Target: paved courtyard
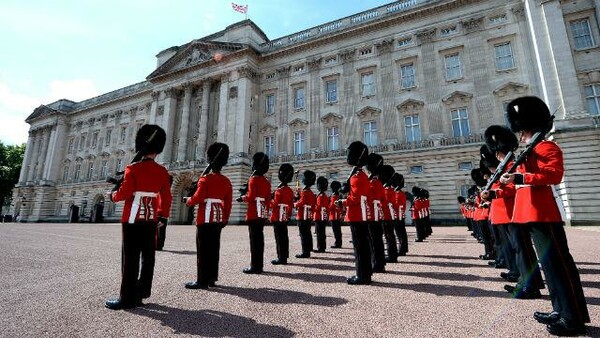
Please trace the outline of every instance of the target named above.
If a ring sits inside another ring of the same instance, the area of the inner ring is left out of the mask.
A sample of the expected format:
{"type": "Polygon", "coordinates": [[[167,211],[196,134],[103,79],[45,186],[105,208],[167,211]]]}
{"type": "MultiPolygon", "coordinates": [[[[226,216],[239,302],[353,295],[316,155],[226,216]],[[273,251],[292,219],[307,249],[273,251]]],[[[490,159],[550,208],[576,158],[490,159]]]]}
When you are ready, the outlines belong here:
{"type": "MultiPolygon", "coordinates": [[[[189,336],[224,337],[549,337],[543,325],[537,323],[531,316],[534,311],[551,309],[546,289],[541,300],[514,300],[503,289],[504,281],[498,277],[500,272],[476,257],[484,250],[463,228],[434,228],[434,234],[423,243],[414,243],[414,228],[410,227],[410,253],[398,263],[387,266],[388,273],[375,275],[371,286],[348,286],[344,278],[353,274],[353,259],[348,227],[344,227],[344,248],[336,249],[302,260],[292,258],[287,266],[266,265],[263,275],[245,275],[240,270],[249,263],[247,227],[230,225],[223,232],[219,287],[208,290],[186,290],[183,282],[195,279],[195,229],[191,226],[168,226],[165,251],[157,253],[153,293],[144,307],[123,311],[112,311],[104,308],[104,300],[118,294],[120,279],[120,224],[18,224],[0,224],[0,285],[2,304],[0,308],[0,337],[185,337],[189,336]]],[[[600,264],[599,255],[600,231],[568,228],[567,233],[572,253],[580,271],[592,321],[588,328],[588,337],[600,337],[600,264]]],[[[266,227],[265,263],[276,257],[272,228],[266,227]]],[[[290,227],[291,255],[300,251],[297,228],[290,227]]]]}

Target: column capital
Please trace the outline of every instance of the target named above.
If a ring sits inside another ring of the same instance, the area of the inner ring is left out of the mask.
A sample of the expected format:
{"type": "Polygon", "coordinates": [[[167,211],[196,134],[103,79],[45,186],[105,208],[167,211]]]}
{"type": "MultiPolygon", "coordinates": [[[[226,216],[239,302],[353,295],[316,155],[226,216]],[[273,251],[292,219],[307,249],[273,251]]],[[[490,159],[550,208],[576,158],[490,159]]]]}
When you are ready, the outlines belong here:
{"type": "Polygon", "coordinates": [[[353,60],[354,58],[356,53],[356,49],[348,49],[342,51],[337,55],[339,55],[342,62],[349,61],[353,60]]]}
{"type": "Polygon", "coordinates": [[[380,54],[388,53],[391,52],[393,44],[394,39],[392,38],[390,39],[385,39],[375,43],[375,45],[377,48],[380,54]]]}
{"type": "Polygon", "coordinates": [[[159,91],[154,91],[151,93],[152,101],[157,101],[160,93],[159,91]]]}
{"type": "Polygon", "coordinates": [[[416,35],[419,40],[420,45],[421,44],[428,43],[432,41],[436,33],[437,28],[431,28],[433,29],[428,29],[417,32],[416,35]]]}

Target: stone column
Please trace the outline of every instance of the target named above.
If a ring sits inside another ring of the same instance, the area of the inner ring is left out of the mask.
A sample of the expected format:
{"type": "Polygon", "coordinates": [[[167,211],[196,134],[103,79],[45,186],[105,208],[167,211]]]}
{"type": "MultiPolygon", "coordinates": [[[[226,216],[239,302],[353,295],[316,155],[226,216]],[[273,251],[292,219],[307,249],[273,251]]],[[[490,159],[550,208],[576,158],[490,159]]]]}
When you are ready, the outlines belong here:
{"type": "Polygon", "coordinates": [[[208,130],[208,120],[209,102],[209,98],[211,83],[212,80],[208,79],[203,82],[202,87],[202,92],[201,105],[199,125],[199,133],[197,143],[197,152],[200,158],[204,158],[207,147],[206,143],[208,130]]]}
{"type": "Polygon", "coordinates": [[[28,174],[28,166],[31,162],[32,153],[33,153],[32,149],[34,146],[35,137],[34,136],[34,132],[30,130],[29,132],[28,143],[27,141],[24,157],[24,159],[20,173],[19,179],[19,183],[23,183],[27,180],[28,174]]]}
{"type": "Polygon", "coordinates": [[[189,117],[190,109],[192,94],[192,86],[188,83],[183,85],[184,93],[182,112],[182,115],[179,133],[179,140],[177,154],[177,161],[180,162],[185,161],[187,157],[186,151],[188,138],[189,124],[189,117]]]}
{"type": "Polygon", "coordinates": [[[394,91],[397,86],[394,82],[394,73],[395,69],[392,58],[391,52],[393,48],[393,39],[385,39],[375,44],[380,57],[381,69],[378,71],[380,80],[377,84],[377,95],[382,101],[382,117],[380,120],[383,124],[377,128],[382,130],[383,140],[378,141],[381,144],[386,144],[386,142],[399,141],[401,133],[397,127],[397,118],[398,112],[395,106],[395,95],[394,91]]]}
{"type": "Polygon", "coordinates": [[[44,179],[53,182],[57,182],[61,172],[62,166],[61,164],[66,150],[65,145],[67,141],[67,127],[65,119],[60,119],[53,129],[50,146],[47,157],[45,174],[44,175],[44,179]]]}
{"type": "MultiPolygon", "coordinates": [[[[228,99],[229,77],[231,73],[227,72],[221,75],[220,95],[219,102],[218,122],[217,125],[218,126],[217,135],[217,142],[227,143],[227,139],[226,135],[227,129],[227,107],[228,99]]],[[[234,152],[232,148],[231,150],[232,154],[234,152]]]]}
{"type": "Polygon", "coordinates": [[[233,130],[229,132],[233,141],[232,153],[242,152],[249,153],[249,148],[251,136],[250,133],[250,126],[252,117],[250,111],[249,104],[252,98],[252,83],[251,78],[253,75],[253,71],[246,67],[241,67],[237,69],[238,75],[237,86],[238,90],[237,97],[237,102],[235,114],[235,123],[233,123],[233,130]]]}
{"type": "Polygon", "coordinates": [[[158,105],[159,92],[155,91],[153,91],[151,95],[152,99],[149,116],[148,123],[151,124],[155,124],[156,122],[157,107],[158,105]]]}
{"type": "Polygon", "coordinates": [[[172,150],[174,131],[173,123],[174,121],[176,101],[176,92],[174,88],[170,88],[165,91],[165,100],[163,118],[163,127],[166,132],[166,142],[164,147],[163,152],[160,156],[160,162],[165,163],[170,163],[173,157],[172,150]]]}
{"type": "Polygon", "coordinates": [[[50,128],[50,134],[48,138],[47,148],[44,154],[45,156],[45,160],[42,168],[41,179],[46,181],[48,178],[48,174],[53,165],[54,154],[56,150],[55,148],[56,138],[57,137],[56,132],[56,125],[50,128]]]}
{"type": "MultiPolygon", "coordinates": [[[[42,143],[41,150],[39,155],[38,160],[39,167],[36,173],[36,175],[39,179],[43,179],[43,174],[46,162],[46,158],[48,147],[50,136],[50,128],[48,127],[44,127],[42,137],[42,143]]],[[[35,181],[36,177],[34,177],[35,181]]]]}
{"type": "Polygon", "coordinates": [[[275,142],[277,142],[276,149],[280,152],[293,153],[289,146],[289,138],[294,136],[289,136],[289,128],[288,124],[289,120],[289,88],[291,66],[283,66],[283,67],[276,69],[278,80],[278,87],[281,89],[277,91],[276,102],[276,111],[275,113],[278,124],[283,127],[277,133],[275,142]]]}

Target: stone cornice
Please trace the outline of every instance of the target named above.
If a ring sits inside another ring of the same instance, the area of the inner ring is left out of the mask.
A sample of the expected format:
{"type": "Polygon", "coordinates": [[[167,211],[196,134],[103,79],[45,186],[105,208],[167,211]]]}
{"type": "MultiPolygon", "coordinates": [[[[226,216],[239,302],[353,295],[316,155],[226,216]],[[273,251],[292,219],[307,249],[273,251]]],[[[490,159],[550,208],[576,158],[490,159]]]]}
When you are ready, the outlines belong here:
{"type": "Polygon", "coordinates": [[[423,44],[428,43],[433,41],[433,39],[436,35],[437,28],[430,28],[428,29],[422,30],[415,33],[417,37],[419,44],[423,44]]]}
{"type": "Polygon", "coordinates": [[[459,91],[455,91],[450,94],[442,98],[442,102],[448,105],[449,105],[457,103],[466,103],[470,102],[473,96],[473,94],[465,92],[459,91]]]}
{"type": "Polygon", "coordinates": [[[293,128],[303,127],[304,126],[308,125],[308,121],[303,119],[297,118],[294,119],[288,123],[289,126],[293,128]]]}
{"type": "Polygon", "coordinates": [[[461,21],[461,23],[466,32],[469,33],[478,32],[483,30],[484,28],[484,21],[485,17],[479,17],[475,18],[471,18],[464,21],[461,21]]]}
{"type": "Polygon", "coordinates": [[[510,93],[522,95],[526,93],[529,87],[525,84],[514,82],[511,81],[504,84],[493,90],[494,94],[500,97],[503,97],[510,93]]]}
{"type": "Polygon", "coordinates": [[[407,99],[399,104],[396,108],[400,111],[404,113],[414,112],[420,110],[424,107],[424,102],[419,100],[411,99],[407,99]]]}
{"type": "Polygon", "coordinates": [[[381,113],[381,109],[370,106],[366,106],[357,112],[356,114],[359,118],[363,119],[372,118],[380,115],[381,113]]]}
{"type": "Polygon", "coordinates": [[[317,58],[313,58],[307,61],[307,63],[309,71],[314,71],[320,69],[321,63],[322,58],[320,57],[315,57],[317,58]]]}
{"type": "Polygon", "coordinates": [[[265,124],[259,131],[260,133],[264,135],[267,134],[275,133],[278,128],[279,127],[269,124],[265,124]]]}
{"type": "Polygon", "coordinates": [[[343,116],[339,114],[332,113],[328,113],[319,119],[325,124],[339,123],[343,118],[343,116]]]}
{"type": "Polygon", "coordinates": [[[340,51],[338,54],[341,62],[351,61],[355,58],[356,54],[356,49],[352,48],[354,49],[349,49],[340,51]]]}
{"type": "Polygon", "coordinates": [[[389,38],[391,39],[384,39],[380,41],[375,43],[375,45],[380,55],[382,54],[391,52],[393,48],[393,44],[394,38],[389,38]]]}

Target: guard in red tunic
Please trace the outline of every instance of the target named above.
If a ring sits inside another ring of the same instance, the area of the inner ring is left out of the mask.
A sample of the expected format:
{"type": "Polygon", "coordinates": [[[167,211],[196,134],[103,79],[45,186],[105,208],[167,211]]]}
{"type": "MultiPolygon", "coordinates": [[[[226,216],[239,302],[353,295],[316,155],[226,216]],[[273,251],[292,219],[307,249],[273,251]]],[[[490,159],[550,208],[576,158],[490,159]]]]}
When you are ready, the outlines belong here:
{"type": "Polygon", "coordinates": [[[337,203],[343,205],[346,209],[345,221],[350,225],[352,236],[352,243],[354,248],[356,271],[356,275],[348,278],[347,283],[352,285],[359,284],[370,284],[372,274],[371,255],[369,243],[369,235],[368,224],[371,219],[370,184],[367,175],[363,172],[362,167],[367,164],[368,154],[368,149],[366,145],[358,141],[354,141],[348,146],[347,153],[347,163],[353,167],[348,181],[349,191],[346,199],[340,199],[337,203]]]}
{"type": "Polygon", "coordinates": [[[298,226],[301,243],[302,253],[296,255],[295,258],[309,258],[313,249],[313,243],[311,227],[312,223],[313,212],[316,202],[316,197],[310,187],[315,184],[316,175],[313,171],[307,170],[303,174],[303,180],[304,187],[297,197],[297,201],[295,204],[297,211],[297,216],[298,226]]]}
{"type": "Polygon", "coordinates": [[[484,260],[495,260],[496,256],[494,250],[493,242],[490,228],[488,224],[488,216],[489,204],[490,203],[480,198],[480,189],[486,185],[487,181],[484,177],[481,168],[476,168],[471,171],[471,178],[475,181],[477,188],[474,203],[473,221],[476,223],[481,235],[481,240],[484,245],[485,254],[478,256],[484,260]]]}
{"type": "Polygon", "coordinates": [[[267,172],[269,168],[269,159],[267,155],[261,152],[258,152],[253,155],[252,164],[252,174],[248,182],[248,189],[246,194],[239,197],[236,201],[248,203],[246,215],[246,220],[248,224],[251,256],[251,262],[250,267],[244,268],[243,272],[249,274],[259,274],[263,272],[264,260],[264,226],[267,219],[268,207],[270,205],[271,191],[271,184],[264,176],[267,172]]]}
{"type": "Polygon", "coordinates": [[[330,248],[342,248],[342,241],[341,222],[342,218],[343,208],[335,202],[341,197],[339,192],[342,184],[338,181],[332,181],[330,185],[332,192],[330,196],[329,207],[329,219],[334,236],[335,241],[333,246],[330,248]]]}
{"type": "Polygon", "coordinates": [[[321,175],[317,180],[316,185],[319,192],[316,198],[315,208],[313,214],[313,218],[315,222],[317,245],[317,252],[325,252],[326,248],[326,226],[328,219],[328,215],[329,199],[326,193],[329,184],[327,179],[321,175]]]}
{"type": "MultiPolygon", "coordinates": [[[[501,184],[514,183],[517,188],[512,222],[521,225],[527,225],[531,230],[533,241],[538,251],[552,302],[553,311],[548,313],[536,312],[533,317],[541,323],[548,324],[547,328],[550,333],[556,335],[578,335],[586,332],[585,323],[589,323],[590,319],[582,287],[578,270],[570,253],[560,211],[555,199],[552,186],[561,183],[564,173],[563,154],[558,145],[551,141],[542,141],[533,146],[532,151],[518,168],[515,174],[505,173],[501,178],[501,184]]],[[[520,141],[524,143],[530,142],[536,132],[545,133],[551,129],[553,119],[547,106],[542,100],[536,97],[521,97],[508,103],[507,112],[510,128],[514,133],[520,133],[520,141]]]]}
{"type": "Polygon", "coordinates": [[[386,242],[387,257],[385,259],[387,263],[393,263],[397,262],[398,253],[397,240],[394,231],[394,224],[397,220],[397,209],[394,205],[395,193],[391,183],[392,176],[396,172],[391,165],[383,165],[379,171],[378,177],[383,186],[384,190],[383,213],[383,229],[386,242]]]}
{"type": "Polygon", "coordinates": [[[383,240],[383,236],[384,206],[386,202],[385,197],[385,190],[379,178],[379,172],[383,164],[383,159],[381,155],[374,153],[370,153],[367,162],[367,169],[370,174],[369,178],[372,201],[373,218],[369,225],[369,237],[372,253],[371,257],[372,261],[373,272],[381,273],[385,272],[385,267],[386,263],[385,258],[385,252],[383,240]]]}
{"type": "Polygon", "coordinates": [[[273,198],[271,204],[271,215],[270,220],[273,224],[277,255],[277,259],[272,260],[271,263],[275,265],[282,264],[286,264],[289,257],[289,245],[288,226],[293,207],[294,199],[294,195],[292,189],[287,185],[293,180],[294,170],[291,164],[285,163],[280,166],[278,173],[278,177],[281,182],[273,193],[273,198]]]}
{"type": "Polygon", "coordinates": [[[189,208],[198,205],[196,220],[197,280],[185,283],[185,287],[189,289],[206,289],[210,286],[214,286],[218,278],[218,269],[219,263],[221,230],[228,222],[232,205],[232,186],[230,180],[220,173],[222,168],[227,162],[229,155],[229,149],[227,145],[222,143],[214,143],[207,150],[207,159],[209,163],[205,173],[198,179],[196,191],[192,197],[184,197],[184,201],[189,208]]]}
{"type": "Polygon", "coordinates": [[[457,196],[457,201],[459,204],[459,208],[461,215],[465,221],[467,225],[468,230],[472,232],[472,228],[469,220],[467,217],[468,212],[466,204],[466,199],[462,196],[457,196]]]}
{"type": "MultiPolygon", "coordinates": [[[[159,227],[157,228],[156,245],[156,250],[158,251],[162,251],[165,243],[166,237],[166,230],[167,226],[166,221],[165,223],[161,223],[159,227]]],[[[172,187],[173,180],[173,176],[169,175],[170,179],[170,183],[172,187]]],[[[158,202],[160,205],[160,195],[156,198],[158,198],[158,202]]]]}
{"type": "Polygon", "coordinates": [[[165,130],[156,125],[144,125],[136,132],[135,147],[137,154],[143,156],[141,161],[128,165],[125,169],[123,182],[117,190],[111,193],[107,193],[107,197],[113,202],[125,201],[121,220],[122,224],[122,278],[119,298],[106,301],[105,306],[112,310],[131,308],[142,304],[142,299],[150,297],[155,263],[155,252],[157,224],[166,222],[169,215],[172,199],[169,175],[166,169],[154,161],[155,157],[163,150],[166,138],[165,130]],[[140,270],[140,260],[142,263],[140,270]]]}
{"type": "Polygon", "coordinates": [[[418,187],[414,186],[411,191],[414,198],[411,208],[411,214],[414,226],[415,226],[416,234],[415,242],[421,242],[425,239],[426,235],[425,227],[424,222],[424,208],[425,204],[423,196],[423,189],[418,187]]]}
{"type": "Polygon", "coordinates": [[[403,190],[405,182],[403,176],[397,172],[392,175],[392,186],[394,189],[395,194],[394,205],[397,212],[397,220],[394,225],[394,229],[398,240],[398,256],[405,256],[408,252],[408,238],[406,228],[406,221],[405,223],[407,199],[406,194],[403,190]]]}

